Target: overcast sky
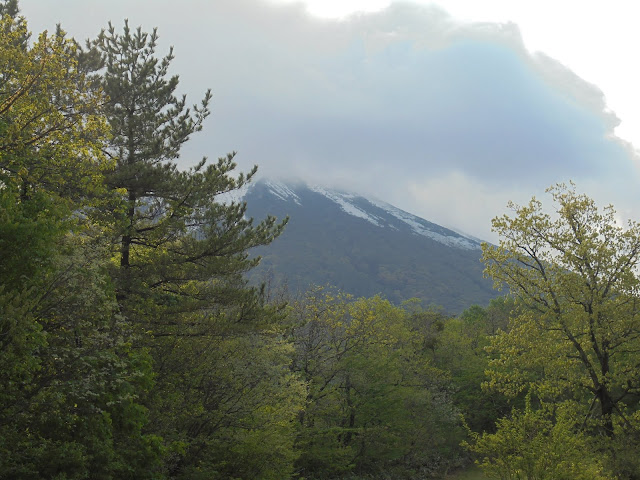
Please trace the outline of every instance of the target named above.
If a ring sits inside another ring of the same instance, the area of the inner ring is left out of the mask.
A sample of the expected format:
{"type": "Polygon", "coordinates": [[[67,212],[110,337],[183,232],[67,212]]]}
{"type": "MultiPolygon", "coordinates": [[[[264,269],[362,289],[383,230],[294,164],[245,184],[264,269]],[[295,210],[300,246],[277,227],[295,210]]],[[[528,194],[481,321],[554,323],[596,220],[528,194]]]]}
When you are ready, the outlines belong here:
{"type": "MultiPolygon", "coordinates": [[[[504,212],[508,200],[524,203],[533,195],[543,197],[546,186],[571,180],[601,204],[614,203],[622,218],[640,219],[639,161],[634,145],[634,128],[622,129],[625,119],[614,105],[636,106],[635,89],[627,89],[634,61],[625,49],[637,48],[639,38],[629,10],[618,16],[616,1],[606,8],[559,9],[542,0],[540,10],[497,9],[501,2],[487,2],[487,10],[477,9],[482,2],[443,1],[442,6],[369,0],[365,5],[374,11],[357,13],[329,9],[329,0],[307,6],[285,0],[109,0],[21,0],[21,8],[33,32],[54,28],[57,22],[76,39],[94,38],[110,19],[120,29],[125,18],[148,31],[157,25],[160,37],[159,56],[174,45],[173,71],[181,76],[180,90],[195,104],[209,87],[213,92],[213,112],[203,131],[193,137],[181,160],[187,166],[206,156],[213,159],[235,149],[241,170],[257,163],[263,176],[299,178],[307,182],[343,188],[374,196],[430,220],[493,241],[489,220],[504,212]]],[[[628,109],[629,126],[638,113],[628,109]]]]}

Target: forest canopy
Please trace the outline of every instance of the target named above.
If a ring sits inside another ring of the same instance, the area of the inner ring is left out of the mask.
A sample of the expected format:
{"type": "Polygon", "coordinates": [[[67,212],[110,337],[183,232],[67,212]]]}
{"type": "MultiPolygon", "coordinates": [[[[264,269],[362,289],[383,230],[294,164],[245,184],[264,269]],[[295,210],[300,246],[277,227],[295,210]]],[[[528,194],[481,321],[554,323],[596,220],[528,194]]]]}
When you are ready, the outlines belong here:
{"type": "Polygon", "coordinates": [[[237,174],[233,151],[210,163],[205,157],[184,170],[176,163],[187,141],[203,129],[212,97],[209,90],[191,107],[180,93],[178,77],[169,75],[173,52],[157,53],[158,32],[110,24],[83,47],[61,29],[32,36],[15,0],[0,2],[0,399],[0,479],[225,479],[440,478],[477,460],[490,478],[640,479],[640,335],[638,262],[640,255],[640,225],[618,226],[612,206],[602,210],[572,186],[559,185],[549,190],[556,212],[550,215],[536,199],[493,221],[501,243],[482,248],[487,274],[509,292],[484,306],[471,305],[457,318],[414,300],[395,305],[381,296],[355,298],[330,286],[312,287],[299,298],[249,285],[244,275],[261,261],[250,253],[254,247],[269,245],[284,229],[288,219],[247,219],[245,203],[222,201],[222,196],[250,183],[257,170],[237,174]]]}

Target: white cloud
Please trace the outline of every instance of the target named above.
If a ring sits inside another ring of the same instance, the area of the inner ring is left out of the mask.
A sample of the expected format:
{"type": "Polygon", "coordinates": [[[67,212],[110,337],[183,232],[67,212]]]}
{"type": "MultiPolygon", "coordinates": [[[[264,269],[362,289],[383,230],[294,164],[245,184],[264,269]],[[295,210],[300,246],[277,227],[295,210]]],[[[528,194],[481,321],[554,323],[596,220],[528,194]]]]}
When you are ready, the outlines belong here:
{"type": "Polygon", "coordinates": [[[336,21],[309,17],[301,3],[275,6],[254,0],[186,0],[177,8],[168,2],[114,0],[103,5],[74,0],[54,4],[44,0],[26,0],[22,6],[33,28],[60,22],[72,34],[81,38],[94,35],[112,18],[118,27],[126,16],[132,25],[159,26],[162,54],[171,43],[175,46],[174,70],[181,75],[181,88],[196,103],[207,87],[214,89],[213,114],[201,134],[194,136],[182,158],[189,163],[205,155],[213,158],[236,149],[242,170],[256,163],[269,175],[298,177],[312,183],[323,183],[375,195],[406,210],[481,237],[489,235],[490,219],[502,210],[509,199],[524,201],[553,183],[574,179],[587,193],[600,198],[615,198],[619,211],[638,204],[638,163],[630,146],[613,137],[617,118],[607,107],[602,91],[545,54],[531,54],[525,47],[519,27],[512,23],[461,23],[439,8],[400,3],[377,13],[355,15],[336,21]]]}
{"type": "Polygon", "coordinates": [[[434,222],[447,227],[460,229],[462,224],[471,232],[485,240],[496,242],[497,238],[491,231],[491,220],[503,213],[507,213],[506,205],[509,200],[519,203],[526,203],[532,194],[537,192],[529,192],[525,193],[515,188],[498,190],[492,188],[486,184],[479,183],[473,178],[460,171],[451,171],[442,176],[431,178],[416,180],[409,183],[407,193],[409,197],[407,204],[419,205],[418,213],[434,222]]]}

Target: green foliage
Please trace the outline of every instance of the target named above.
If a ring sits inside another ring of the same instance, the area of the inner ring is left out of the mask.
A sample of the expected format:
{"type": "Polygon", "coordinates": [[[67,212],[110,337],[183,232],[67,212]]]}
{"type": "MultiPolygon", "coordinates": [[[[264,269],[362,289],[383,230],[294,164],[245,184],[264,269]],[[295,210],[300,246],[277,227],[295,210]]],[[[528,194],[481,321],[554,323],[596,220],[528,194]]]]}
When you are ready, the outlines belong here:
{"type": "Polygon", "coordinates": [[[17,2],[4,3],[0,29],[0,62],[3,66],[0,81],[0,247],[4,251],[0,261],[0,360],[3,366],[0,385],[0,478],[148,478],[157,456],[158,443],[141,432],[146,412],[136,401],[137,394],[150,382],[150,371],[141,368],[144,355],[130,353],[130,334],[114,311],[114,299],[105,268],[108,257],[101,228],[86,215],[94,207],[108,164],[101,155],[102,140],[107,136],[106,124],[97,109],[101,96],[78,65],[76,45],[60,31],[51,37],[44,33],[31,45],[25,19],[18,17],[17,2]]]}
{"type": "Polygon", "coordinates": [[[488,477],[503,480],[593,480],[613,478],[604,474],[602,465],[595,452],[591,450],[589,439],[576,425],[571,414],[562,408],[555,409],[555,413],[545,408],[533,409],[528,397],[524,411],[513,410],[510,416],[498,420],[496,432],[479,435],[470,431],[471,443],[465,444],[480,457],[479,465],[488,477]]]}
{"type": "Polygon", "coordinates": [[[1,478],[51,478],[63,473],[73,478],[150,478],[150,471],[159,453],[159,444],[153,437],[141,434],[147,412],[135,401],[138,394],[150,386],[149,361],[143,353],[130,351],[130,330],[114,311],[115,302],[105,274],[104,254],[98,246],[79,248],[78,242],[91,241],[80,234],[69,235],[57,240],[58,253],[52,258],[50,270],[37,272],[37,288],[2,295],[2,313],[0,319],[4,340],[0,354],[3,364],[1,408],[4,421],[0,427],[1,478]]]}
{"type": "Polygon", "coordinates": [[[56,257],[55,268],[43,280],[48,289],[46,295],[36,294],[32,290],[2,295],[2,314],[0,320],[4,340],[0,355],[3,365],[1,407],[4,421],[0,429],[2,478],[18,478],[38,476],[49,479],[56,472],[66,472],[76,478],[86,478],[91,471],[94,478],[107,478],[124,467],[135,468],[129,456],[146,450],[151,439],[139,436],[145,413],[134,402],[136,387],[144,379],[142,371],[129,356],[126,344],[119,343],[127,338],[109,307],[110,299],[100,284],[106,279],[95,271],[95,258],[82,258],[84,254],[74,249],[56,257]],[[124,338],[113,337],[118,330],[124,338]]]}
{"type": "Polygon", "coordinates": [[[488,307],[472,306],[466,310],[457,318],[449,319],[444,323],[442,332],[438,335],[434,350],[434,358],[438,367],[448,371],[451,377],[452,399],[464,417],[467,424],[473,431],[493,431],[496,420],[510,411],[512,400],[497,392],[484,390],[481,384],[486,380],[485,375],[490,359],[486,349],[494,335],[506,326],[509,315],[514,307],[513,300],[508,297],[501,297],[491,301],[488,307]]]}
{"type": "Polygon", "coordinates": [[[0,362],[0,478],[136,478],[285,478],[292,474],[296,420],[306,388],[289,369],[293,351],[277,326],[280,309],[264,305],[257,290],[247,288],[241,275],[259,260],[247,258],[250,247],[269,243],[283,228],[272,217],[256,225],[244,217],[246,205],[217,203],[217,195],[239,188],[254,175],[231,177],[233,154],[207,167],[204,160],[185,173],[172,164],[190,134],[199,130],[208,113],[208,94],[192,116],[182,100],[173,97],[178,78],[164,79],[172,55],[158,62],[154,57],[155,35],[110,32],[101,34],[91,51],[83,52],[59,30],[51,37],[44,33],[31,45],[25,19],[18,17],[16,1],[3,4],[0,28],[0,232],[0,362]],[[90,73],[102,54],[106,70],[98,77],[90,73]],[[103,112],[99,108],[104,100],[99,83],[109,97],[103,112]]]}
{"type": "MultiPolygon", "coordinates": [[[[511,318],[508,331],[502,331],[493,337],[488,350],[494,357],[489,366],[487,387],[514,396],[526,391],[533,392],[547,404],[571,402],[576,420],[580,418],[584,429],[602,440],[601,450],[612,466],[622,454],[610,448],[613,443],[624,444],[624,438],[632,439],[640,427],[637,420],[640,379],[637,374],[638,356],[640,349],[640,313],[637,302],[640,284],[636,269],[640,258],[640,225],[630,221],[626,229],[618,225],[613,208],[609,206],[600,211],[591,199],[562,184],[549,190],[557,205],[555,217],[545,213],[540,202],[534,199],[526,207],[513,206],[516,216],[496,218],[492,224],[501,237],[500,246],[485,245],[483,249],[487,272],[497,283],[508,287],[520,306],[516,316],[511,318]]],[[[637,478],[637,470],[623,478],[637,478]]],[[[613,466],[612,470],[618,472],[622,467],[613,466]]],[[[631,449],[636,442],[628,442],[631,449]]]]}
{"type": "Polygon", "coordinates": [[[428,351],[423,347],[431,340],[426,333],[429,329],[423,321],[428,314],[422,311],[410,313],[378,297],[354,300],[347,295],[314,288],[292,309],[296,320],[292,333],[296,352],[294,367],[309,385],[305,411],[300,416],[300,433],[298,441],[301,457],[297,464],[303,475],[314,478],[323,478],[343,475],[349,472],[370,473],[393,470],[398,477],[420,470],[432,472],[445,470],[456,459],[456,415],[446,394],[444,373],[432,366],[428,351]]]}
{"type": "Polygon", "coordinates": [[[178,320],[172,316],[235,302],[242,289],[241,275],[256,264],[260,259],[249,259],[247,253],[249,248],[270,243],[283,229],[271,216],[257,225],[245,218],[246,204],[217,202],[219,195],[241,188],[249,181],[255,171],[233,178],[231,173],[235,167],[233,153],[208,166],[205,159],[187,171],[180,171],[174,162],[179,156],[181,147],[193,133],[198,132],[209,113],[210,92],[206,94],[200,105],[193,105],[193,112],[186,106],[186,97],[178,98],[173,94],[178,85],[178,76],[166,77],[173,53],[159,60],[155,55],[157,33],[131,32],[126,21],[121,35],[111,26],[101,33],[94,45],[103,57],[105,68],[101,84],[109,98],[105,112],[113,134],[107,149],[116,162],[116,168],[107,178],[108,187],[121,194],[122,205],[114,211],[120,231],[117,270],[113,273],[122,307],[138,323],[145,317],[154,323],[144,327],[158,334],[178,320]]]}
{"type": "Polygon", "coordinates": [[[0,263],[0,328],[2,332],[0,395],[0,478],[148,478],[158,455],[157,441],[141,432],[146,412],[136,402],[137,393],[148,385],[151,372],[143,369],[144,355],[130,353],[130,334],[114,312],[113,293],[104,269],[108,253],[103,246],[100,228],[79,211],[89,212],[101,187],[104,171],[110,165],[101,156],[102,139],[106,137],[106,123],[97,110],[101,96],[78,65],[76,44],[59,31],[52,38],[43,33],[31,46],[25,20],[18,15],[16,2],[5,3],[0,28],[0,61],[2,65],[0,104],[0,206],[0,247],[4,250],[0,263]]]}
{"type": "Polygon", "coordinates": [[[105,62],[102,85],[109,98],[104,111],[113,134],[106,149],[116,162],[115,170],[107,176],[106,183],[122,201],[113,211],[118,241],[112,272],[120,311],[140,335],[136,347],[147,347],[152,355],[155,385],[144,401],[150,410],[149,430],[164,438],[167,453],[163,472],[171,478],[287,478],[296,456],[293,447],[295,419],[302,405],[304,385],[288,371],[292,352],[277,328],[278,310],[264,305],[258,290],[248,288],[242,275],[260,260],[248,257],[248,249],[270,243],[285,227],[272,216],[257,224],[245,217],[245,203],[221,203],[219,196],[244,186],[254,174],[231,176],[235,166],[233,153],[208,166],[205,159],[183,172],[174,164],[190,135],[199,131],[209,111],[210,92],[192,110],[186,107],[185,97],[177,98],[178,76],[167,77],[173,53],[159,59],[155,56],[157,32],[131,31],[126,21],[121,35],[110,25],[93,44],[105,62]]]}
{"type": "MultiPolygon", "coordinates": [[[[250,249],[268,245],[285,227],[272,216],[254,224],[244,203],[224,203],[219,196],[247,185],[256,171],[234,176],[234,154],[181,171],[176,164],[182,146],[202,125],[209,113],[210,94],[190,110],[176,93],[179,78],[167,76],[173,56],[155,57],[157,34],[109,27],[84,52],[59,29],[53,36],[43,33],[33,42],[13,0],[0,5],[0,295],[0,479],[74,478],[111,479],[254,479],[366,477],[420,478],[438,475],[461,463],[461,412],[474,429],[489,429],[508,404],[479,386],[484,370],[490,369],[490,385],[508,395],[532,389],[549,408],[513,410],[512,417],[498,421],[496,432],[475,436],[471,448],[485,456],[489,472],[549,471],[544,478],[597,478],[605,468],[631,479],[637,473],[638,411],[636,279],[633,269],[638,254],[637,225],[624,232],[611,224],[612,212],[601,216],[586,199],[560,190],[561,216],[569,224],[554,223],[533,207],[519,211],[519,219],[495,222],[503,232],[524,230],[499,247],[484,249],[492,276],[509,284],[520,303],[496,299],[486,309],[474,306],[455,319],[412,301],[398,308],[380,297],[358,298],[317,288],[289,307],[268,304],[261,290],[248,287],[244,275],[260,261],[249,256],[250,249]],[[512,256],[534,232],[544,232],[521,257],[512,256]],[[595,416],[592,404],[612,401],[611,409],[595,416]],[[592,441],[603,426],[609,444],[592,441]]],[[[415,291],[426,288],[410,274],[399,275],[382,266],[381,281],[397,275],[415,291]]],[[[358,269],[372,268],[363,246],[353,246],[358,269]]]]}
{"type": "Polygon", "coordinates": [[[302,406],[305,390],[304,386],[289,369],[292,353],[290,344],[283,341],[277,332],[256,332],[251,335],[216,335],[215,331],[205,336],[195,337],[173,336],[155,344],[160,351],[157,369],[157,392],[151,405],[151,429],[161,433],[174,447],[168,462],[169,473],[178,478],[207,478],[214,472],[225,478],[287,478],[296,456],[293,447],[295,435],[295,421],[302,406]]]}
{"type": "Polygon", "coordinates": [[[3,8],[14,15],[5,14],[0,20],[0,146],[0,182],[15,189],[23,200],[38,192],[45,192],[67,202],[84,196],[101,186],[102,174],[109,165],[103,158],[101,151],[102,141],[106,137],[105,119],[98,111],[102,97],[78,62],[78,50],[75,42],[65,37],[61,30],[50,36],[45,31],[30,45],[26,19],[18,16],[15,2],[9,2],[3,8]]]}
{"type": "Polygon", "coordinates": [[[64,229],[70,227],[67,217],[69,212],[67,208],[60,205],[53,199],[45,193],[37,192],[28,199],[21,199],[15,185],[8,184],[0,190],[0,245],[3,254],[0,258],[0,269],[3,279],[3,284],[10,285],[15,289],[32,287],[38,272],[49,270],[56,248],[56,242],[63,234],[64,229]]]}

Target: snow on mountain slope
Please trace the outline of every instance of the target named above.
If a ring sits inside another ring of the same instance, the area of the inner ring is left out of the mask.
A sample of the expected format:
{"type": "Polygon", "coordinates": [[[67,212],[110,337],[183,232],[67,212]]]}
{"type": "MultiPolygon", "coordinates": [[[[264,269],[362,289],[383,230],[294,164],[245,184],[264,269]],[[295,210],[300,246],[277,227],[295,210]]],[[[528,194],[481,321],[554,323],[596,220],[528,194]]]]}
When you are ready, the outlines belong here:
{"type": "Polygon", "coordinates": [[[352,195],[324,189],[320,187],[315,186],[310,188],[311,190],[322,195],[336,203],[344,212],[357,217],[362,218],[371,223],[379,227],[384,226],[381,223],[382,219],[363,210],[352,203],[354,198],[358,198],[356,196],[352,195]]]}
{"type": "Polygon", "coordinates": [[[273,181],[269,180],[264,180],[264,184],[269,190],[272,194],[285,201],[290,200],[294,201],[296,204],[301,205],[300,199],[293,190],[283,183],[273,181]]]}
{"type": "Polygon", "coordinates": [[[476,249],[480,248],[479,242],[447,229],[438,226],[440,231],[434,231],[430,226],[425,224],[430,223],[421,218],[399,209],[387,203],[375,200],[367,200],[372,204],[384,210],[393,216],[410,226],[415,233],[421,235],[431,238],[439,242],[450,246],[468,249],[476,249]]]}
{"type": "Polygon", "coordinates": [[[411,214],[380,200],[374,200],[353,194],[333,190],[317,186],[308,186],[301,184],[293,185],[271,180],[263,180],[257,183],[267,188],[268,192],[283,201],[291,201],[298,205],[302,205],[302,193],[306,190],[321,195],[333,202],[344,212],[355,217],[360,218],[380,228],[389,228],[395,230],[408,227],[415,235],[421,235],[448,246],[468,250],[480,249],[480,242],[476,240],[435,224],[411,214]]]}

